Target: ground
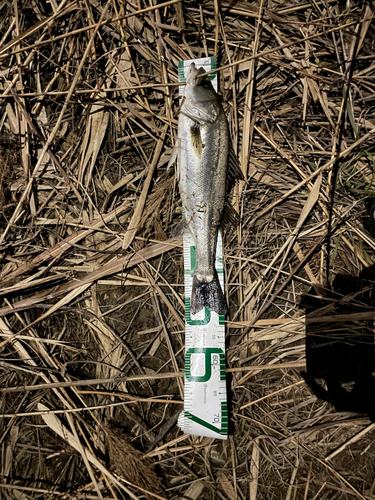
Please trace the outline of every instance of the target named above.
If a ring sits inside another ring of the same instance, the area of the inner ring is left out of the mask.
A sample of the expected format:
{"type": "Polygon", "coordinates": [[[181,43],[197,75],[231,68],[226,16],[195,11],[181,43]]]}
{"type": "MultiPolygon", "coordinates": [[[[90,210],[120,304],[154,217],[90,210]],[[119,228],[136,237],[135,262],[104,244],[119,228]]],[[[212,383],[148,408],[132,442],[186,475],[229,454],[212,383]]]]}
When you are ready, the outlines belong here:
{"type": "Polygon", "coordinates": [[[40,1],[6,0],[0,4],[0,83],[1,87],[0,156],[0,342],[1,462],[0,499],[119,498],[292,500],[375,499],[374,266],[375,262],[374,167],[374,5],[362,1],[306,0],[124,2],[117,0],[40,1]],[[220,96],[228,119],[232,144],[244,177],[227,196],[240,215],[240,225],[225,230],[224,265],[229,312],[226,323],[227,370],[230,435],[226,441],[183,435],[176,422],[183,405],[184,336],[184,301],[182,239],[175,234],[182,215],[175,168],[168,166],[176,136],[179,109],[177,61],[217,55],[220,96]]]}

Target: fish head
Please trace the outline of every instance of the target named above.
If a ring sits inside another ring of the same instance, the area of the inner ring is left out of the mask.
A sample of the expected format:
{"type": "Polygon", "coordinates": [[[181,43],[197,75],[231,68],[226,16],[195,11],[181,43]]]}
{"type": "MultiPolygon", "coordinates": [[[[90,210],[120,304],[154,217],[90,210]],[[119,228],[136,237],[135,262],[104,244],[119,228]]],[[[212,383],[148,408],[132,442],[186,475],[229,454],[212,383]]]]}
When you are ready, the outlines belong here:
{"type": "Polygon", "coordinates": [[[208,76],[203,68],[201,67],[197,69],[194,62],[190,64],[189,73],[186,82],[185,97],[194,101],[199,102],[217,99],[217,95],[208,76]]]}
{"type": "Polygon", "coordinates": [[[192,86],[201,85],[202,82],[204,78],[205,78],[209,79],[206,74],[206,77],[200,76],[205,73],[204,69],[203,67],[197,68],[194,62],[190,63],[189,72],[187,79],[187,84],[192,86]]]}

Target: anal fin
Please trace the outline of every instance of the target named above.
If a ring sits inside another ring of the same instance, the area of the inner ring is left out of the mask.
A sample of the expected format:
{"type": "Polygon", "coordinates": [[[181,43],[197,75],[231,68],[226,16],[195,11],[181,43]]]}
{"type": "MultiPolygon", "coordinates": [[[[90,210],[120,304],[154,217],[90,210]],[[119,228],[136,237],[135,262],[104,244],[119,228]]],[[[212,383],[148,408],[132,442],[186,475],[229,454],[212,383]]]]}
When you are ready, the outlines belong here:
{"type": "Polygon", "coordinates": [[[183,234],[187,228],[187,223],[185,218],[183,218],[174,228],[172,232],[172,237],[175,238],[182,236],[183,234]]]}
{"type": "Polygon", "coordinates": [[[220,224],[223,229],[228,230],[238,226],[240,222],[240,217],[238,213],[232,205],[231,206],[228,202],[224,205],[224,209],[223,211],[221,220],[221,224],[220,224]]]}
{"type": "Polygon", "coordinates": [[[230,192],[231,190],[238,181],[245,180],[243,173],[240,167],[239,161],[235,153],[232,145],[230,145],[229,150],[228,160],[227,173],[227,192],[230,192]]]}

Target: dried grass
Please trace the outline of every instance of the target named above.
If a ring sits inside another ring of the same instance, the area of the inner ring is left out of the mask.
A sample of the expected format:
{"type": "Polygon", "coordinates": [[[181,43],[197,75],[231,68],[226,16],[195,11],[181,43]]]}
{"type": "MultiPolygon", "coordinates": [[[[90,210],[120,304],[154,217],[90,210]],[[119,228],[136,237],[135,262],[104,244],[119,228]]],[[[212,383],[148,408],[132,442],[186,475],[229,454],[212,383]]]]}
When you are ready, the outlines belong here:
{"type": "Polygon", "coordinates": [[[375,498],[374,420],[375,416],[373,287],[375,258],[374,175],[374,8],[370,2],[315,0],[204,1],[126,2],[111,0],[5,1],[0,3],[0,211],[1,303],[0,308],[1,498],[148,498],[334,500],[375,498]],[[218,55],[221,94],[245,180],[234,189],[233,202],[241,216],[240,226],[225,237],[226,290],[230,309],[227,325],[227,353],[232,435],[226,443],[181,435],[176,420],[182,405],[184,325],[182,242],[171,237],[182,215],[174,171],[167,168],[176,134],[178,114],[178,60],[218,55]]]}

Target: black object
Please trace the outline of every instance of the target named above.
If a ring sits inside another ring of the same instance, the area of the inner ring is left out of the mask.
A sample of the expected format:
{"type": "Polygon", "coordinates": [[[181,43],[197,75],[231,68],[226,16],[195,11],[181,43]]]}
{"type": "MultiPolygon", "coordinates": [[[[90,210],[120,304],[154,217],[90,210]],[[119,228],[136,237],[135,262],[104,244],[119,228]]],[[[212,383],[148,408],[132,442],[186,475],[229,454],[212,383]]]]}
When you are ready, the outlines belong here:
{"type": "Polygon", "coordinates": [[[314,288],[303,299],[303,305],[306,309],[306,372],[304,376],[307,383],[318,398],[331,402],[335,407],[337,411],[345,411],[366,414],[375,422],[375,378],[373,374],[375,367],[374,334],[374,320],[361,320],[359,314],[368,311],[373,311],[375,307],[375,265],[361,273],[358,278],[347,275],[338,275],[334,280],[332,287],[325,298],[317,298],[314,288]],[[314,322],[313,317],[330,316],[326,323],[314,322]],[[349,319],[340,316],[350,314],[349,319]],[[327,306],[331,306],[331,310],[327,312],[327,306]]]}
{"type": "Polygon", "coordinates": [[[375,198],[369,198],[366,202],[366,214],[363,218],[363,223],[364,229],[368,231],[372,236],[375,236],[375,198]]]}

